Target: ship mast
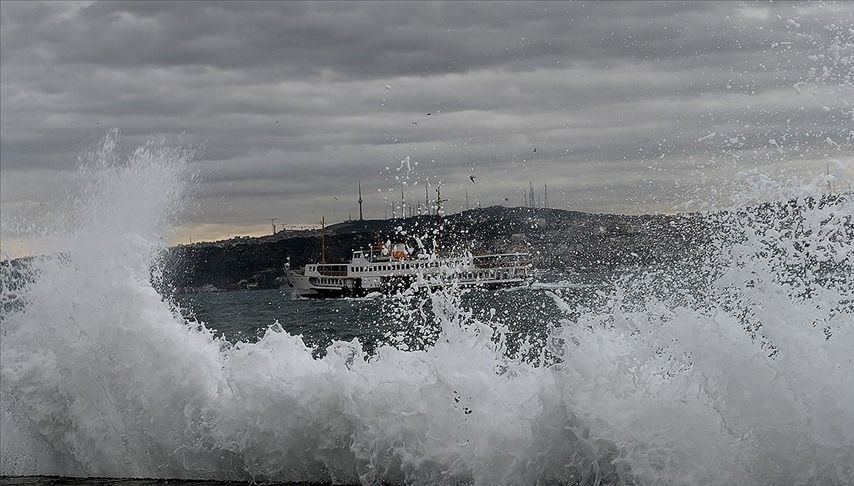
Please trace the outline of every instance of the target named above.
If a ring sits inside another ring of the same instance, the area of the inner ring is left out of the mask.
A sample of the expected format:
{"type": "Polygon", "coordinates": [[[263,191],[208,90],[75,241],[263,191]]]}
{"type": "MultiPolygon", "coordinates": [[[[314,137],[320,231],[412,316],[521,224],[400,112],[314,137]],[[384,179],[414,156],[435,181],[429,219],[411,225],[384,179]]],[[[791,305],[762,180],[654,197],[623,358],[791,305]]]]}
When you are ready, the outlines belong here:
{"type": "Polygon", "coordinates": [[[326,258],[325,235],[325,217],[322,217],[321,226],[320,238],[321,248],[321,256],[320,263],[325,264],[326,262],[326,258]]]}
{"type": "Polygon", "coordinates": [[[361,184],[359,180],[358,187],[358,192],[359,196],[358,200],[359,208],[359,213],[360,221],[363,221],[363,212],[362,205],[363,201],[362,197],[361,184]]]}

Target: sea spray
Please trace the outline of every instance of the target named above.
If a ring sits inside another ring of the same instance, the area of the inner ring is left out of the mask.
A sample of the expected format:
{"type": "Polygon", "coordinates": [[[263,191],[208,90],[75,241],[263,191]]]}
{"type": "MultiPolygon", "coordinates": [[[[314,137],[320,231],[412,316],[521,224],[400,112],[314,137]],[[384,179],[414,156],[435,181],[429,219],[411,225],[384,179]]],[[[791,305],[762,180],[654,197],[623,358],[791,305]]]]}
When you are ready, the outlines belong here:
{"type": "Polygon", "coordinates": [[[508,350],[506,324],[494,313],[482,315],[464,307],[455,288],[398,296],[430,311],[408,316],[410,337],[392,336],[369,354],[358,341],[332,343],[320,360],[304,342],[273,324],[259,341],[231,343],[213,336],[203,324],[184,318],[153,288],[151,267],[187,182],[184,152],[164,144],[150,144],[123,157],[111,137],[84,172],[90,186],[76,208],[75,227],[61,253],[31,262],[29,284],[5,287],[0,348],[2,474],[239,479],[349,483],[776,484],[845,484],[854,481],[854,384],[852,378],[851,200],[843,197],[820,205],[804,198],[764,212],[709,213],[706,224],[715,234],[696,265],[648,270],[615,281],[593,306],[567,301],[561,288],[548,289],[558,314],[547,339],[526,341],[519,352],[508,350]]]}
{"type": "Polygon", "coordinates": [[[658,269],[617,282],[607,308],[585,314],[556,332],[570,344],[560,366],[574,388],[564,399],[580,409],[595,436],[613,441],[621,452],[615,464],[625,463],[643,482],[702,484],[848,484],[854,477],[854,416],[849,405],[854,399],[854,368],[847,350],[854,341],[854,234],[852,202],[847,195],[795,199],[750,209],[709,214],[703,219],[716,235],[695,268],[658,269]],[[693,285],[674,285],[673,271],[693,285]]]}

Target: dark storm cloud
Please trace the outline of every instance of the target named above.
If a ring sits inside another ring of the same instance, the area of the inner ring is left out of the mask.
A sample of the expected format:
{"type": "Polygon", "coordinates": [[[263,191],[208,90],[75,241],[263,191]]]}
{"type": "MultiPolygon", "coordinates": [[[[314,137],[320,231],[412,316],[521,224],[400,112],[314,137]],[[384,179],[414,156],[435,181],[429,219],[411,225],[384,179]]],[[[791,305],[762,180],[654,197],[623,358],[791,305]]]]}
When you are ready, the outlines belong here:
{"type": "Polygon", "coordinates": [[[192,222],[232,225],[274,216],[295,221],[346,217],[356,179],[370,189],[371,216],[381,216],[389,194],[425,181],[445,183],[457,203],[470,173],[478,173],[478,197],[496,203],[515,198],[528,179],[553,181],[562,206],[580,209],[626,212],[684,209],[677,200],[700,169],[711,186],[746,168],[822,167],[828,158],[850,160],[854,151],[852,72],[853,7],[846,3],[481,3],[355,3],[102,2],[96,3],[4,3],[0,13],[0,95],[4,208],[34,208],[77,162],[77,155],[115,126],[129,145],[164,135],[206,147],[198,163],[200,210],[192,222]],[[406,156],[419,164],[409,176],[396,170],[406,156]],[[25,180],[49,180],[43,186],[25,180]]]}

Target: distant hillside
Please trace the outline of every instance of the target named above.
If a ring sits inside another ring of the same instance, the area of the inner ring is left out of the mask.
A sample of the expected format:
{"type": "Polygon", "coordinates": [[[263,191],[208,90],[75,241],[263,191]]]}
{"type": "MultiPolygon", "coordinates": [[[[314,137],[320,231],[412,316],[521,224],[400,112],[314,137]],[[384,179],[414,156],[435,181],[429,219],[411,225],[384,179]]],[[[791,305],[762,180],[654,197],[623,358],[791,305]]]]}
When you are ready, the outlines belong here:
{"type": "MultiPolygon", "coordinates": [[[[406,242],[417,249],[419,240],[428,248],[432,247],[434,235],[443,250],[480,252],[530,251],[536,268],[575,271],[645,265],[681,259],[698,245],[703,237],[694,217],[655,215],[631,216],[587,213],[554,209],[510,208],[496,206],[453,214],[440,220],[434,216],[344,222],[326,228],[327,262],[348,260],[352,250],[367,247],[378,239],[406,242]]],[[[210,243],[199,243],[171,248],[164,256],[164,284],[178,291],[203,288],[234,289],[247,287],[272,288],[281,284],[284,264],[289,258],[293,267],[318,261],[320,252],[320,233],[315,230],[283,231],[273,235],[255,238],[246,237],[210,243]]]]}

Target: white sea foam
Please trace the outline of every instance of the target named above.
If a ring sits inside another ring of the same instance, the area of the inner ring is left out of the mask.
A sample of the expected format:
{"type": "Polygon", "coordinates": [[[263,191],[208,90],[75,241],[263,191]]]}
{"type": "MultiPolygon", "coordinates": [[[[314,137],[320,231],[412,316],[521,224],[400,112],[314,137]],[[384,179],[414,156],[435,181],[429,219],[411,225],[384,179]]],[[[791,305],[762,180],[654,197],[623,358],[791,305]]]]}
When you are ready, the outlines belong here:
{"type": "Polygon", "coordinates": [[[771,219],[748,213],[717,218],[718,230],[700,271],[689,274],[658,273],[617,281],[605,307],[576,313],[557,288],[549,290],[567,317],[558,323],[539,361],[507,357],[502,329],[464,309],[453,289],[427,295],[442,331],[433,345],[410,352],[386,344],[367,357],[358,342],[335,342],[322,360],[300,339],[273,326],[258,343],[227,344],[196,323],[183,320],[152,288],[150,265],[183,192],[186,168],[180,152],[161,144],[142,147],[121,163],[111,136],[86,172],[91,191],[77,209],[78,226],[62,255],[33,263],[33,283],[20,292],[4,284],[1,353],[0,474],[40,474],[348,482],[522,484],[540,482],[575,484],[849,484],[854,481],[854,370],[850,350],[854,337],[852,301],[852,200],[821,206],[802,201],[791,208],[797,232],[780,213],[771,219]],[[691,278],[704,291],[691,294],[679,286],[691,278]]]}

